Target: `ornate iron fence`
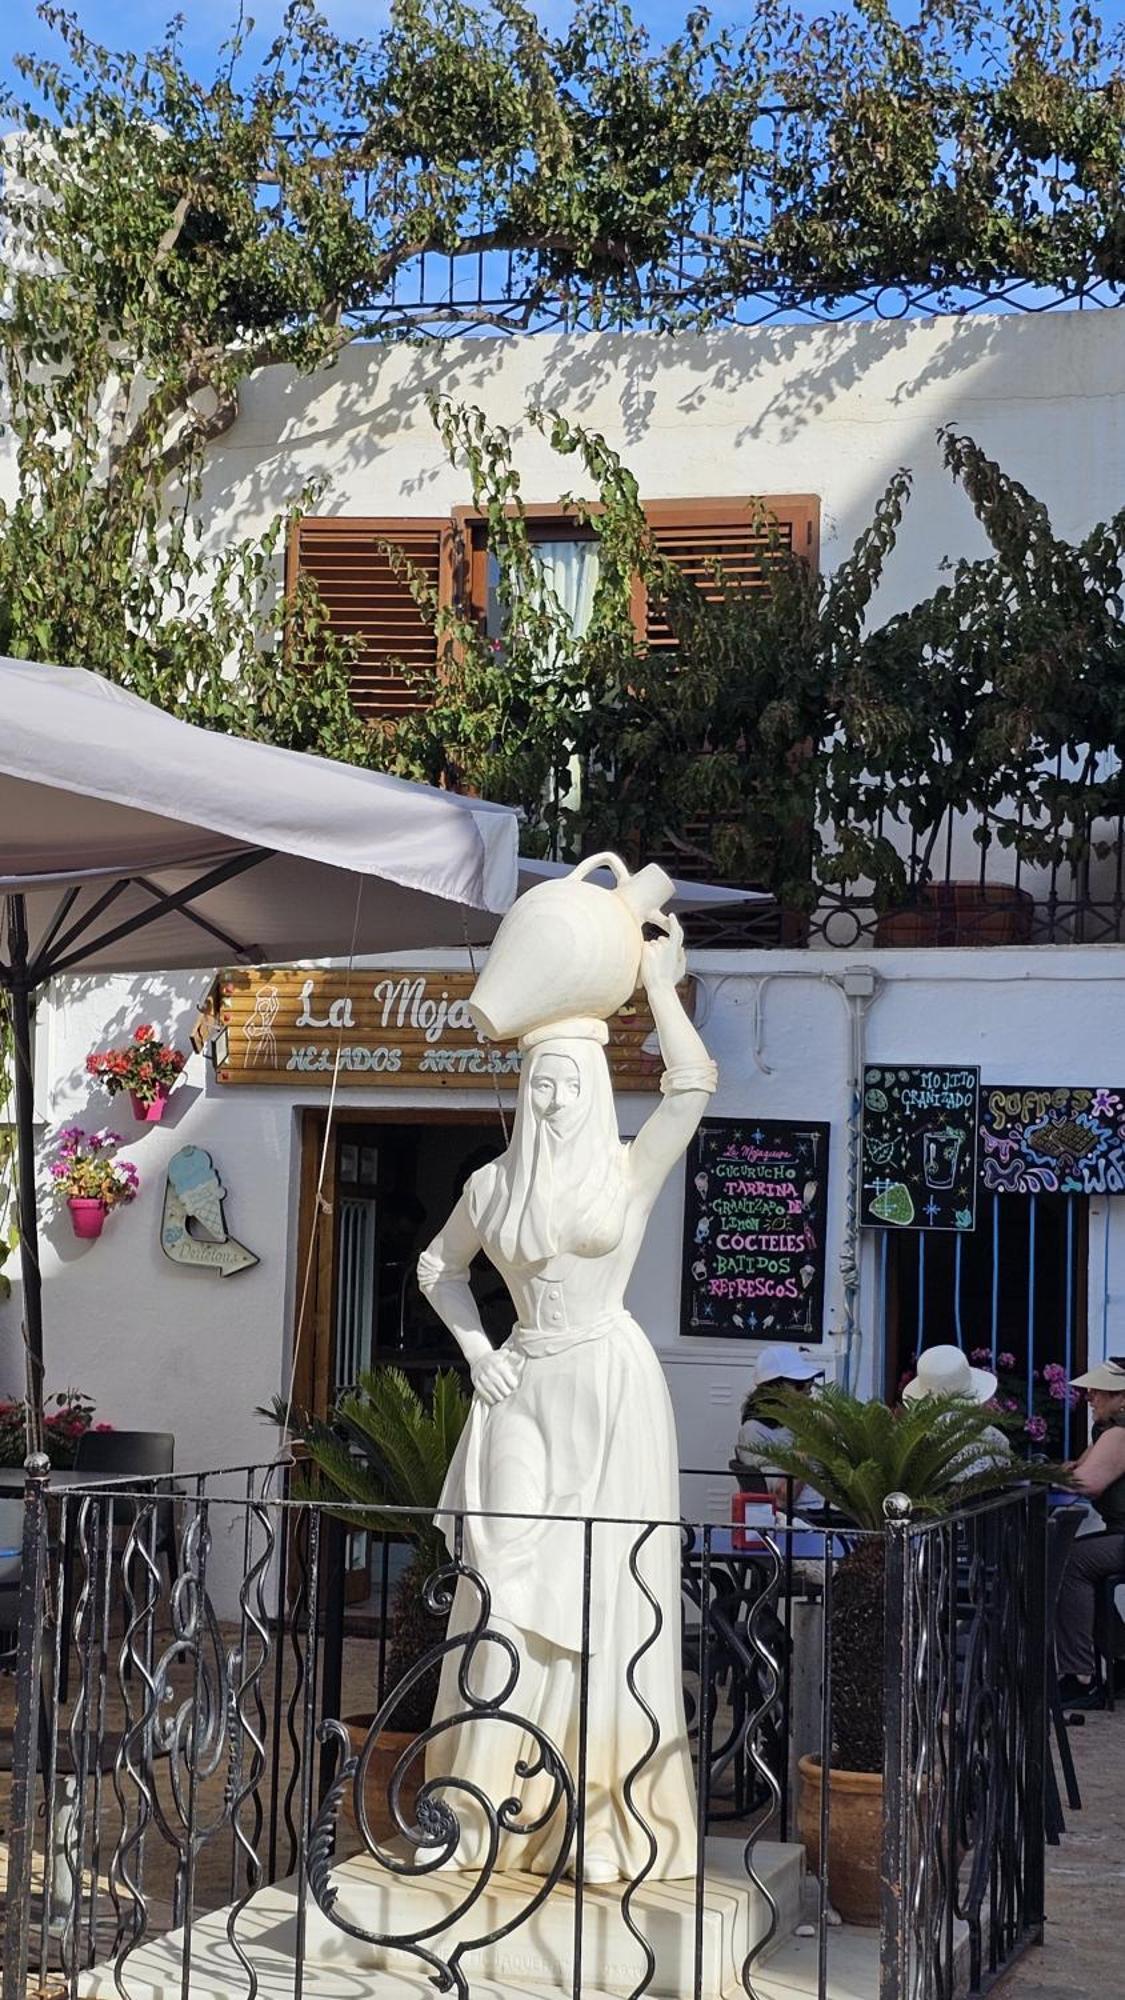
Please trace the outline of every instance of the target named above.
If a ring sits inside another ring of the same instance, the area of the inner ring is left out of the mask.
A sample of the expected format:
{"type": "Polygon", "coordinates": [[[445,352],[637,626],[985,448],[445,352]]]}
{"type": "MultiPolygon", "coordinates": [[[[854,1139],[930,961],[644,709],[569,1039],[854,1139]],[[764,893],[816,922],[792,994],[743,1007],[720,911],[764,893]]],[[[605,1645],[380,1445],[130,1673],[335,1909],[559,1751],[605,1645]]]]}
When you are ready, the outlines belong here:
{"type": "MultiPolygon", "coordinates": [[[[522,1713],[523,1652],[470,1559],[473,1516],[452,1519],[449,1558],[405,1600],[431,1624],[429,1649],[403,1671],[391,1612],[399,1544],[384,1541],[371,1605],[345,1612],[344,1529],[323,1506],[292,1497],[284,1467],[53,1493],[39,1461],[26,1482],[10,1790],[2,2000],[39,1988],[76,1995],[259,1994],[480,1992],[512,1978],[526,1991],[766,2000],[777,1952],[806,1964],[805,1990],[826,2000],[834,1953],[834,1794],[824,1786],[814,1815],[794,1798],[799,1757],[831,1764],[845,1566],[882,1549],[886,1750],[871,1879],[882,1884],[878,1923],[861,1935],[879,2000],[952,2000],[953,1991],[976,1993],[1041,1932],[1044,1789],[1044,1495],[1025,1489],[924,1526],[897,1515],[881,1537],[787,1520],[769,1530],[718,1523],[573,1522],[580,1614],[568,1693],[552,1722],[522,1713]],[[589,1743],[608,1696],[590,1613],[607,1575],[614,1595],[637,1592],[638,1639],[608,1694],[640,1745],[619,1802],[636,1860],[629,1880],[585,1882],[584,1842],[598,1771],[589,1743]],[[644,1659],[678,1609],[697,1828],[687,1878],[655,1882],[662,1760],[671,1753],[646,1688],[644,1659]],[[465,1721],[507,1735],[505,1796],[493,1796],[437,1751],[465,1721]],[[679,1541],[682,1606],[660,1603],[645,1568],[662,1536],[679,1541]],[[462,1707],[432,1716],[434,1674],[443,1663],[462,1707]],[[831,1860],[813,1885],[794,1835],[799,1816],[806,1845],[831,1860]],[[474,1814],[480,1839],[471,1858],[463,1846],[474,1814]],[[531,1870],[512,1865],[522,1841],[531,1870]]],[[[870,1637],[872,1701],[878,1701],[879,1653],[870,1637]]]]}

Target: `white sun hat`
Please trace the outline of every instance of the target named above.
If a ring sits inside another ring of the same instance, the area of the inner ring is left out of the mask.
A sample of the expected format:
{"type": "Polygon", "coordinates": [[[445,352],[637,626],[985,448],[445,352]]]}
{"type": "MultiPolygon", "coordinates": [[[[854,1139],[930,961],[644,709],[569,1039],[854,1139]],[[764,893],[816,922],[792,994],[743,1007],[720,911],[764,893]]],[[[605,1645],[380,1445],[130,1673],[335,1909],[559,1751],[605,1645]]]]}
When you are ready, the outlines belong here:
{"type": "Polygon", "coordinates": [[[824,1375],[824,1367],[804,1354],[797,1348],[778,1344],[767,1347],[756,1357],[752,1369],[752,1391],[755,1392],[774,1382],[806,1382],[824,1375]]]}
{"type": "Polygon", "coordinates": [[[1118,1359],[1107,1359],[1081,1375],[1073,1378],[1071,1386],[1081,1389],[1125,1394],[1125,1362],[1118,1359]]]}
{"type": "Polygon", "coordinates": [[[961,1396],[983,1404],[995,1397],[998,1377],[992,1372],[972,1366],[962,1351],[954,1345],[939,1345],[923,1351],[918,1358],[916,1376],[902,1390],[903,1401],[916,1401],[928,1396],[961,1396]]]}

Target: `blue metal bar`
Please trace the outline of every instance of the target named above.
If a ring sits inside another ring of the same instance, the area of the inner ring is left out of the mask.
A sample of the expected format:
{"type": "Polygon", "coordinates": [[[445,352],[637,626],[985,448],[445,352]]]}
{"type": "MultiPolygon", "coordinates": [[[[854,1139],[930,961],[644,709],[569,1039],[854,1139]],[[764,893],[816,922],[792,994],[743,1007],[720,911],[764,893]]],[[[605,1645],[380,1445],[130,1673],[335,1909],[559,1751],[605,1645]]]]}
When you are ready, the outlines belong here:
{"type": "Polygon", "coordinates": [[[963,1245],[962,1235],[958,1234],[955,1239],[954,1274],[954,1316],[957,1345],[963,1352],[964,1346],[961,1310],[962,1253],[963,1245]]]}
{"type": "Polygon", "coordinates": [[[1033,1413],[1035,1351],[1035,1293],[1037,1237],[1037,1195],[1031,1194],[1029,1205],[1027,1345],[1027,1370],[1026,1413],[1029,1419],[1033,1413]]]}
{"type": "Polygon", "coordinates": [[[918,1321],[917,1344],[918,1353],[921,1354],[925,1341],[925,1259],[926,1237],[925,1231],[919,1231],[918,1236],[918,1296],[917,1307],[918,1321]]]}
{"type": "Polygon", "coordinates": [[[1066,1373],[1067,1393],[1064,1409],[1064,1435],[1063,1456],[1068,1460],[1070,1456],[1071,1404],[1069,1385],[1073,1366],[1073,1263],[1074,1241],[1074,1197],[1070,1194],[1067,1198],[1066,1215],[1065,1315],[1064,1338],[1064,1362],[1066,1373]]]}
{"type": "Polygon", "coordinates": [[[1102,1356],[1104,1357],[1108,1349],[1109,1256],[1109,1228],[1111,1209],[1108,1198],[1103,1201],[1103,1220],[1104,1236],[1103,1259],[1102,1310],[1102,1356]]]}
{"type": "Polygon", "coordinates": [[[998,1350],[999,1284],[999,1220],[1000,1198],[994,1191],[993,1200],[991,1323],[991,1354],[992,1370],[996,1371],[998,1350]]]}
{"type": "MultiPolygon", "coordinates": [[[[887,1364],[887,1306],[888,1284],[888,1248],[889,1230],[883,1229],[878,1234],[878,1259],[877,1272],[879,1351],[884,1372],[887,1364]]],[[[893,1391],[897,1390],[897,1384],[888,1385],[893,1391]]]]}

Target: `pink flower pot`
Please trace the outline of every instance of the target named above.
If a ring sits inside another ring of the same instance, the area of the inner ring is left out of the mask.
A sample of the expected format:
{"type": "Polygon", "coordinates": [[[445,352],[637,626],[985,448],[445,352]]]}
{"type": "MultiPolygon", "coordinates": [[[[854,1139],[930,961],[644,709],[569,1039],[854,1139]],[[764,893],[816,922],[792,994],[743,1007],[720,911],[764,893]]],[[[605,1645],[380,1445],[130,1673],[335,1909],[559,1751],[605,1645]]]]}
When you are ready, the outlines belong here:
{"type": "Polygon", "coordinates": [[[99,1237],[102,1231],[106,1214],[105,1204],[93,1198],[70,1197],[67,1204],[70,1212],[74,1233],[77,1238],[90,1239],[99,1237]]]}
{"type": "Polygon", "coordinates": [[[137,1121],[156,1123],[162,1120],[168,1099],[168,1089],[160,1085],[156,1097],[150,1102],[146,1102],[134,1093],[130,1093],[133,1116],[137,1121]]]}

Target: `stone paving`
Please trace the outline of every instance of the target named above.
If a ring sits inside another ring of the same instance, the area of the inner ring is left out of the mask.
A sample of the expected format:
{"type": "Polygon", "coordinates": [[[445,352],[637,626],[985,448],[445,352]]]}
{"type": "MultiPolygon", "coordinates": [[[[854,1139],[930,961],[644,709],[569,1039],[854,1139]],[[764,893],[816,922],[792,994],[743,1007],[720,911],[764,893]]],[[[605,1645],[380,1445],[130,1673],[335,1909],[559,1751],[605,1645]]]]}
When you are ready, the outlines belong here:
{"type": "Polygon", "coordinates": [[[1125,1991],[1125,1940],[1121,1929],[1125,1913],[1125,1698],[1113,1714],[1094,1713],[1070,1733],[1084,1809],[1066,1815],[1067,1829],[1058,1847],[1048,1849],[1045,1947],[1030,1952],[993,1990],[996,2000],[1117,2000],[1125,1991]]]}

